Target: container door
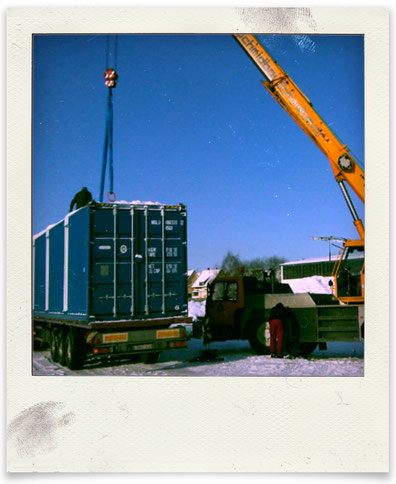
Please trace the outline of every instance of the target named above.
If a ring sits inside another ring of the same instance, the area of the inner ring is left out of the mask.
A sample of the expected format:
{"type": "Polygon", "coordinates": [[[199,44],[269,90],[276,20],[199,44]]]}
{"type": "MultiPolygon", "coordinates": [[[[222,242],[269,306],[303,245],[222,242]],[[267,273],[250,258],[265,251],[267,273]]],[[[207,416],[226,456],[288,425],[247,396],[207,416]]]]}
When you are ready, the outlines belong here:
{"type": "Polygon", "coordinates": [[[114,207],[96,209],[93,214],[93,244],[92,248],[93,268],[92,313],[100,319],[143,319],[148,313],[147,302],[147,279],[146,275],[149,269],[147,262],[147,244],[146,237],[147,227],[145,209],[132,206],[128,208],[114,207]]]}
{"type": "Polygon", "coordinates": [[[187,308],[187,274],[186,231],[186,216],[185,212],[175,211],[176,212],[168,211],[165,217],[165,248],[164,255],[165,277],[164,283],[165,299],[165,312],[168,314],[175,314],[187,308]]]}
{"type": "Polygon", "coordinates": [[[179,314],[186,302],[187,293],[186,278],[185,213],[156,206],[152,207],[132,206],[128,208],[99,208],[93,212],[93,241],[92,246],[93,270],[92,313],[100,319],[130,319],[155,318],[179,314]]]}
{"type": "Polygon", "coordinates": [[[146,307],[147,313],[150,317],[171,316],[179,314],[186,304],[187,293],[186,274],[186,246],[185,242],[186,236],[185,213],[177,210],[162,209],[147,211],[147,235],[146,239],[147,245],[147,300],[146,307]]]}
{"type": "Polygon", "coordinates": [[[92,311],[95,316],[101,319],[131,319],[143,317],[145,297],[144,292],[145,277],[144,258],[144,215],[142,210],[137,210],[133,207],[129,208],[122,208],[115,207],[107,209],[101,208],[95,211],[93,217],[93,265],[94,269],[93,274],[92,311]]]}
{"type": "Polygon", "coordinates": [[[115,316],[120,319],[128,319],[134,316],[137,309],[134,305],[134,286],[132,283],[133,271],[133,257],[134,239],[133,228],[134,210],[124,209],[119,209],[113,214],[116,218],[115,262],[116,271],[115,272],[115,293],[116,301],[115,316]]]}

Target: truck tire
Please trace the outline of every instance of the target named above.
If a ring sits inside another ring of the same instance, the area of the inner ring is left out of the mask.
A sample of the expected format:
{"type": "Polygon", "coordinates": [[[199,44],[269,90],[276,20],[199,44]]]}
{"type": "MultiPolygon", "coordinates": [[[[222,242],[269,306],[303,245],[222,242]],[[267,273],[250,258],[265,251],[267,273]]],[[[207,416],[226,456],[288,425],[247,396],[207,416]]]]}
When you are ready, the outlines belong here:
{"type": "Polygon", "coordinates": [[[66,361],[66,333],[64,329],[60,328],[58,332],[57,340],[58,346],[58,362],[63,366],[65,365],[66,361]]]}
{"type": "Polygon", "coordinates": [[[316,348],[317,347],[317,343],[300,343],[300,355],[304,357],[306,357],[310,355],[316,348]]]}
{"type": "Polygon", "coordinates": [[[51,359],[54,363],[58,362],[58,330],[57,328],[53,328],[51,329],[50,338],[50,353],[51,359]]]}
{"type": "Polygon", "coordinates": [[[65,361],[66,365],[70,370],[74,370],[81,369],[83,365],[85,357],[82,342],[78,332],[76,332],[71,329],[71,330],[67,332],[65,340],[65,361]]]}
{"type": "Polygon", "coordinates": [[[157,362],[159,358],[160,354],[160,352],[155,352],[157,353],[146,353],[141,355],[141,361],[145,364],[153,364],[157,362]]]}
{"type": "Polygon", "coordinates": [[[258,355],[263,355],[269,353],[269,348],[267,344],[266,337],[265,333],[267,329],[267,323],[263,321],[264,322],[257,322],[249,324],[248,335],[248,340],[251,347],[258,355]]]}

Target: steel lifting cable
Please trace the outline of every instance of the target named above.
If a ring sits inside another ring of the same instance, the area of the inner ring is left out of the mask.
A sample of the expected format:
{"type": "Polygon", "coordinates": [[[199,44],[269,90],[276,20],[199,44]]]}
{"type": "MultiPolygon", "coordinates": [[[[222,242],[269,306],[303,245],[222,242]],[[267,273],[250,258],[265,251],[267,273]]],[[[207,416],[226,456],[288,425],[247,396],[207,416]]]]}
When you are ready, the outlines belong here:
{"type": "Polygon", "coordinates": [[[116,71],[118,41],[117,36],[115,36],[114,47],[114,68],[109,68],[110,46],[110,36],[107,36],[106,41],[106,69],[104,75],[105,81],[105,85],[108,89],[108,92],[106,106],[105,127],[105,131],[102,160],[102,166],[99,201],[103,202],[103,195],[107,161],[109,159],[109,178],[110,184],[107,196],[108,201],[113,202],[116,198],[113,188],[113,114],[112,91],[116,86],[116,82],[118,78],[116,71]]]}

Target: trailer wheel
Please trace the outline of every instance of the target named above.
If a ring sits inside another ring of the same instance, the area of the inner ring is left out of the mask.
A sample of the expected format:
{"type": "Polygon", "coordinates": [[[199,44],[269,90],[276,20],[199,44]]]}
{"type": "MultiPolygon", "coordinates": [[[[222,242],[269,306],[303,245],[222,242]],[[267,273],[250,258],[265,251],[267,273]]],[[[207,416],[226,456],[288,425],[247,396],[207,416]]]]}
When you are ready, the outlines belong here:
{"type": "Polygon", "coordinates": [[[53,362],[58,362],[58,331],[55,327],[51,329],[50,338],[50,355],[53,362]]]}
{"type": "Polygon", "coordinates": [[[65,362],[67,367],[71,370],[76,370],[82,368],[84,361],[83,345],[78,333],[72,330],[67,332],[65,340],[65,362]]]}
{"type": "Polygon", "coordinates": [[[43,345],[42,346],[42,341],[37,339],[34,339],[33,344],[33,351],[39,351],[41,350],[43,345]]]}
{"type": "Polygon", "coordinates": [[[261,355],[269,353],[269,347],[268,347],[266,334],[267,328],[267,322],[256,322],[249,325],[248,336],[248,340],[251,347],[257,354],[261,355]]]}
{"type": "Polygon", "coordinates": [[[64,366],[66,362],[66,334],[65,330],[59,328],[57,340],[58,346],[58,360],[60,364],[64,366]]]}
{"type": "Polygon", "coordinates": [[[155,352],[157,353],[145,353],[141,355],[141,361],[145,364],[152,364],[157,362],[159,358],[160,354],[160,352],[155,352]]]}

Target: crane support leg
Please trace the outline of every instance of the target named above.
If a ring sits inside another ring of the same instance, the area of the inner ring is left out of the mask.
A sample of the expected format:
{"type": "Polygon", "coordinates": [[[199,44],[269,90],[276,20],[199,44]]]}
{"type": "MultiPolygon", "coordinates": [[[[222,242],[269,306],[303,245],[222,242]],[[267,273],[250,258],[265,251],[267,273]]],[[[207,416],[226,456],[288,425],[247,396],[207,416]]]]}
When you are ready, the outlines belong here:
{"type": "Polygon", "coordinates": [[[364,227],[362,222],[359,218],[355,208],[348,192],[343,182],[344,181],[338,181],[338,184],[340,188],[344,198],[350,211],[354,221],[354,224],[358,232],[361,239],[364,239],[364,227]]]}

